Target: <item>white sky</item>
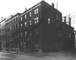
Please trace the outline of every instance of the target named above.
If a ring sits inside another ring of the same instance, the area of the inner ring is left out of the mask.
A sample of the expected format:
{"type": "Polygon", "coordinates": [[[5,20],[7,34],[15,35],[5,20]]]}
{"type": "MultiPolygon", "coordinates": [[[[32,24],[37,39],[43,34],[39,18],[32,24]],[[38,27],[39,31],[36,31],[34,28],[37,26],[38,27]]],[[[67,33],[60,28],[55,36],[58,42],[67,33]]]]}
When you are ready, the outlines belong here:
{"type": "MultiPolygon", "coordinates": [[[[27,9],[33,6],[42,0],[0,0],[0,17],[5,17],[6,18],[12,14],[13,15],[19,12],[23,12],[25,10],[25,6],[27,9]]],[[[76,15],[76,6],[75,8],[76,4],[76,0],[58,0],[58,10],[60,10],[61,11],[63,15],[68,15],[70,12],[72,15],[76,15]]],[[[76,20],[74,19],[76,19],[74,16],[72,19],[72,25],[75,29],[76,31],[76,20]]],[[[56,6],[57,0],[44,0],[50,4],[52,3],[50,2],[54,2],[55,6],[56,9],[56,6]]]]}

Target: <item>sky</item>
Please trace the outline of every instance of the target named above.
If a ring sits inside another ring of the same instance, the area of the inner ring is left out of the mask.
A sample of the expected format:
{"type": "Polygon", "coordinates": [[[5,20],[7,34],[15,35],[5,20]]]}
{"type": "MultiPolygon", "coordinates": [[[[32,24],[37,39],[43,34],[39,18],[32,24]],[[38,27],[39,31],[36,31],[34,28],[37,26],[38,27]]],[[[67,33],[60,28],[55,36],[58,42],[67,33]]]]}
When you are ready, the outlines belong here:
{"type": "MultiPolygon", "coordinates": [[[[19,12],[20,13],[21,13],[26,10],[24,9],[27,8],[28,9],[36,4],[42,0],[0,0],[0,19],[2,17],[6,18],[11,15],[14,15],[19,12]]],[[[76,0],[44,0],[50,4],[53,2],[55,5],[56,10],[58,6],[58,9],[61,13],[62,11],[62,14],[63,16],[68,15],[70,14],[72,17],[72,25],[75,29],[76,31],[76,6],[75,8],[76,4],[76,0]]]]}

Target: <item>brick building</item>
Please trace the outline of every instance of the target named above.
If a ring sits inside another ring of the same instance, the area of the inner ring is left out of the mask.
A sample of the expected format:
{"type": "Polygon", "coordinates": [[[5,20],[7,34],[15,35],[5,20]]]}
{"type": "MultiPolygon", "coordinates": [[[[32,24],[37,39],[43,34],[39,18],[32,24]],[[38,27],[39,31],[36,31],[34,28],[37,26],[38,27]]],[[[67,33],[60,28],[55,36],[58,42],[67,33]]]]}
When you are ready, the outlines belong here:
{"type": "Polygon", "coordinates": [[[74,31],[75,35],[75,49],[76,47],[76,30],[74,31]]]}
{"type": "Polygon", "coordinates": [[[0,23],[0,50],[5,50],[6,46],[5,48],[5,41],[6,43],[5,38],[5,32],[6,34],[5,29],[5,21],[6,19],[5,18],[1,20],[0,23]]]}
{"type": "Polygon", "coordinates": [[[72,50],[74,47],[74,29],[75,28],[71,27],[70,20],[72,19],[69,19],[69,25],[66,24],[66,20],[64,18],[64,22],[62,22],[62,13],[56,9],[54,8],[54,4],[50,5],[46,2],[45,1],[41,1],[41,2],[37,4],[29,9],[20,14],[20,13],[17,14],[10,18],[11,19],[6,20],[5,26],[6,30],[6,50],[9,51],[24,51],[22,52],[31,51],[29,52],[34,51],[41,51],[45,52],[54,51],[69,50],[72,50]]]}

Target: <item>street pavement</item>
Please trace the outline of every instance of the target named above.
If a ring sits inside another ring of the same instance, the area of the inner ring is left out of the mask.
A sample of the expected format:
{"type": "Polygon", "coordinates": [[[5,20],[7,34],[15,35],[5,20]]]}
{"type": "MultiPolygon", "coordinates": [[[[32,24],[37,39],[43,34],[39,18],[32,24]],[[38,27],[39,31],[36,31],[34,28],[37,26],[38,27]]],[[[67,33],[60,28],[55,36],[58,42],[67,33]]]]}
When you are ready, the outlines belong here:
{"type": "Polygon", "coordinates": [[[45,54],[42,53],[43,54],[36,53],[30,53],[32,54],[28,53],[29,54],[25,53],[21,53],[17,54],[18,53],[13,53],[3,52],[4,51],[0,52],[0,60],[76,60],[76,54],[75,53],[65,52],[51,52],[47,54],[48,53],[43,53],[45,54]]]}

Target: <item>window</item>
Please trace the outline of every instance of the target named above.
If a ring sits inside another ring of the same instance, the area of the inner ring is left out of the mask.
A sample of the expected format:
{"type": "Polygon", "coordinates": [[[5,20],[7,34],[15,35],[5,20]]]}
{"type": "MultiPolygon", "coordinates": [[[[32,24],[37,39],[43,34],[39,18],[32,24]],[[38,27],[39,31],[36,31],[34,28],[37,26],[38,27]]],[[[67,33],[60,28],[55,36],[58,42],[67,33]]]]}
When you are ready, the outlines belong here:
{"type": "Polygon", "coordinates": [[[21,22],[23,18],[21,16],[21,22]]]}
{"type": "Polygon", "coordinates": [[[32,21],[29,21],[29,24],[32,25],[32,21]]]}
{"type": "Polygon", "coordinates": [[[25,28],[27,26],[27,22],[25,22],[25,28]]]}
{"type": "Polygon", "coordinates": [[[23,25],[21,23],[21,29],[23,25]]]}
{"type": "Polygon", "coordinates": [[[58,15],[56,15],[56,19],[58,20],[58,15]]]}
{"type": "Polygon", "coordinates": [[[37,11],[37,15],[38,13],[38,8],[36,9],[37,11]]]}
{"type": "Polygon", "coordinates": [[[56,28],[59,28],[60,27],[60,23],[58,21],[56,24],[56,28]]]}
{"type": "Polygon", "coordinates": [[[15,30],[17,28],[17,24],[15,24],[15,30]]]}
{"type": "Polygon", "coordinates": [[[15,16],[15,20],[16,22],[16,18],[15,16]]]}
{"type": "Polygon", "coordinates": [[[39,17],[35,17],[37,18],[34,18],[35,24],[39,22],[39,17]]]}
{"type": "Polygon", "coordinates": [[[19,24],[17,22],[17,26],[19,29],[19,24]]]}
{"type": "Polygon", "coordinates": [[[31,11],[29,14],[31,18],[31,11]]]}
{"type": "Polygon", "coordinates": [[[58,31],[58,35],[56,35],[60,38],[64,36],[63,35],[62,31],[58,31]]]}
{"type": "Polygon", "coordinates": [[[24,36],[23,35],[22,31],[20,34],[20,37],[24,36]]]}
{"type": "Polygon", "coordinates": [[[27,35],[27,31],[25,31],[25,38],[27,35]]]}
{"type": "Polygon", "coordinates": [[[50,24],[50,18],[48,18],[48,24],[50,24]]]}
{"type": "Polygon", "coordinates": [[[34,14],[36,14],[36,10],[34,10],[34,14]]]}
{"type": "Polygon", "coordinates": [[[68,34],[69,38],[71,38],[71,33],[68,34]]]}
{"type": "Polygon", "coordinates": [[[32,36],[32,31],[30,31],[29,34],[29,36],[32,36]]]}
{"type": "Polygon", "coordinates": [[[34,14],[38,14],[38,8],[34,10],[34,14]]]}
{"type": "Polygon", "coordinates": [[[26,16],[25,14],[25,18],[26,20],[26,16]]]}
{"type": "Polygon", "coordinates": [[[10,30],[11,32],[12,28],[10,25],[10,30]]]}

